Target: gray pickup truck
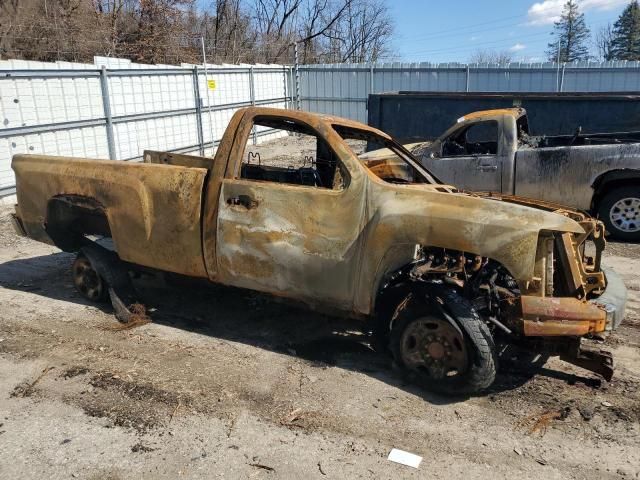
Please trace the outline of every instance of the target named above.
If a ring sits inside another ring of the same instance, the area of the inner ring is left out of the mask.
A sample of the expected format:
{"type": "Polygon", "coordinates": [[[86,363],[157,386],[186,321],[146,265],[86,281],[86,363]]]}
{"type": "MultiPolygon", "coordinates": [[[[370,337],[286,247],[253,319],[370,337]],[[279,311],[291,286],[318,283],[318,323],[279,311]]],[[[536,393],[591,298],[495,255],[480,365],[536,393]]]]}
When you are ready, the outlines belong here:
{"type": "Polygon", "coordinates": [[[581,134],[579,127],[575,135],[563,136],[530,136],[526,112],[522,107],[471,113],[462,117],[432,144],[415,144],[410,147],[422,164],[446,183],[471,191],[496,192],[506,195],[515,195],[568,206],[586,211],[602,220],[608,232],[615,238],[628,241],[640,241],[640,132],[597,134],[581,134]]]}

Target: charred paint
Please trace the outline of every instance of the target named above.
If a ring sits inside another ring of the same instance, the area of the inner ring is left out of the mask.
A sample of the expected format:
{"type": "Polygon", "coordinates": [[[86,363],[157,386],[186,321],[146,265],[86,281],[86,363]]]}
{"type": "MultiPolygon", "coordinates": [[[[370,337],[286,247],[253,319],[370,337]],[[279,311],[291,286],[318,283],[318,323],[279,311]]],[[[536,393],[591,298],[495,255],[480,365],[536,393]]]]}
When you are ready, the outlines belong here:
{"type": "Polygon", "coordinates": [[[590,303],[583,302],[574,298],[546,298],[530,296],[522,296],[520,300],[523,318],[522,325],[523,333],[527,336],[583,336],[589,334],[604,332],[606,328],[606,312],[601,308],[590,303]]]}
{"type": "MultiPolygon", "coordinates": [[[[239,110],[231,120],[214,159],[149,152],[144,164],[24,155],[14,157],[13,167],[18,179],[18,216],[30,237],[47,238],[44,228],[48,200],[62,193],[94,199],[104,206],[119,257],[133,263],[194,276],[206,276],[213,281],[285,296],[355,316],[366,316],[374,313],[376,296],[385,276],[411,261],[416,246],[445,248],[490,258],[504,266],[521,286],[533,283],[538,241],[541,232],[557,232],[582,238],[586,230],[577,222],[585,219],[574,213],[510,199],[489,198],[461,193],[452,187],[438,184],[400,185],[384,182],[360,161],[332,126],[339,125],[370,131],[389,139],[386,134],[357,122],[301,112],[263,108],[239,110]],[[255,116],[290,119],[307,124],[332,147],[347,178],[344,188],[336,190],[238,179],[244,150],[255,116]],[[252,200],[250,207],[232,201],[242,195],[252,200]]],[[[584,302],[570,299],[580,315],[584,302]]],[[[388,168],[380,162],[376,168],[388,168]]],[[[568,261],[580,261],[572,255],[568,261]]]]}

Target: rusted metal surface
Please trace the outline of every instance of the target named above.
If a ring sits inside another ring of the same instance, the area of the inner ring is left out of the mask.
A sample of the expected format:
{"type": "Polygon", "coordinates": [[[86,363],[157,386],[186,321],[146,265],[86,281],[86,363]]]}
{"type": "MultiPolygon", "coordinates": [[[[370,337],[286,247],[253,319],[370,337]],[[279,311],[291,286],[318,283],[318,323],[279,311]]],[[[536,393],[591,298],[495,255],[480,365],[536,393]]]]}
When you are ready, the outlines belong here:
{"type": "Polygon", "coordinates": [[[606,312],[601,308],[593,304],[581,301],[575,298],[567,298],[539,297],[523,295],[520,299],[523,319],[522,325],[523,333],[527,336],[583,336],[589,334],[604,332],[606,327],[606,312]]]}
{"type": "Polygon", "coordinates": [[[14,229],[17,234],[21,236],[28,236],[28,235],[22,224],[22,222],[20,218],[14,213],[10,214],[10,219],[12,223],[14,229]]]}
{"type": "Polygon", "coordinates": [[[149,163],[169,165],[210,169],[212,166],[212,159],[210,158],[176,153],[159,151],[145,150],[143,154],[143,160],[145,163],[149,163]]]}
{"type": "Polygon", "coordinates": [[[469,122],[475,120],[479,120],[496,119],[500,117],[505,115],[510,116],[516,119],[526,114],[525,110],[521,108],[505,108],[501,109],[496,109],[479,111],[470,113],[463,116],[458,119],[458,123],[469,122]]]}
{"type": "Polygon", "coordinates": [[[403,364],[410,369],[418,372],[426,370],[433,379],[442,379],[464,373],[467,365],[467,361],[462,332],[447,321],[438,317],[423,317],[413,322],[404,333],[401,339],[401,346],[400,351],[403,364]]]}
{"type": "Polygon", "coordinates": [[[46,232],[47,217],[47,207],[50,200],[63,193],[93,200],[104,206],[112,237],[120,258],[130,262],[173,272],[196,276],[206,277],[202,255],[200,222],[201,218],[201,200],[206,170],[165,165],[33,155],[15,155],[11,164],[16,174],[18,206],[17,213],[28,235],[33,238],[52,243],[46,232]]]}
{"type": "Polygon", "coordinates": [[[235,115],[218,151],[208,186],[205,206],[204,251],[211,280],[304,300],[309,303],[327,304],[360,315],[372,314],[378,288],[386,274],[411,261],[416,245],[444,247],[488,257],[500,262],[520,281],[527,282],[532,275],[538,235],[541,229],[583,233],[583,229],[570,218],[552,213],[454,192],[454,188],[435,184],[395,185],[382,181],[359,161],[348,145],[336,133],[331,125],[342,125],[374,132],[386,138],[386,134],[359,123],[325,116],[273,109],[257,108],[240,111],[235,115]],[[340,191],[238,179],[244,148],[250,135],[253,117],[270,115],[299,121],[308,125],[333,148],[349,176],[347,187],[340,191]],[[248,210],[242,206],[226,204],[226,199],[245,195],[259,202],[260,208],[248,210]]]}
{"type": "Polygon", "coordinates": [[[598,374],[602,376],[607,381],[611,381],[614,371],[614,364],[612,354],[607,351],[583,347],[579,339],[572,339],[566,343],[565,347],[560,355],[561,360],[562,360],[598,374]]]}
{"type": "Polygon", "coordinates": [[[18,180],[18,216],[29,236],[47,242],[47,203],[61,194],[89,199],[103,207],[119,257],[129,262],[295,299],[331,312],[366,318],[375,312],[377,295],[390,274],[415,261],[418,250],[425,254],[424,262],[412,270],[411,276],[427,281],[438,275],[455,288],[466,288],[466,275],[480,275],[490,260],[497,275],[507,278],[505,286],[489,283],[492,305],[522,296],[522,310],[509,320],[521,322],[524,335],[584,335],[604,331],[607,317],[603,310],[587,302],[588,295],[604,288],[605,280],[597,260],[589,263],[581,250],[583,243],[603,233],[600,225],[577,211],[513,197],[470,195],[440,183],[396,184],[380,179],[380,173],[395,168],[380,159],[360,159],[336,130],[336,125],[371,132],[390,140],[385,133],[354,121],[300,112],[251,107],[236,112],[213,159],[150,152],[144,164],[26,155],[14,156],[13,166],[18,180]],[[243,154],[256,117],[293,121],[305,125],[330,146],[337,159],[343,179],[337,189],[240,179],[243,154]],[[559,268],[576,289],[565,298],[554,298],[556,287],[552,281],[559,268]],[[428,263],[430,252],[440,250],[443,259],[428,263]],[[564,255],[562,262],[554,262],[554,255],[564,255]]]}

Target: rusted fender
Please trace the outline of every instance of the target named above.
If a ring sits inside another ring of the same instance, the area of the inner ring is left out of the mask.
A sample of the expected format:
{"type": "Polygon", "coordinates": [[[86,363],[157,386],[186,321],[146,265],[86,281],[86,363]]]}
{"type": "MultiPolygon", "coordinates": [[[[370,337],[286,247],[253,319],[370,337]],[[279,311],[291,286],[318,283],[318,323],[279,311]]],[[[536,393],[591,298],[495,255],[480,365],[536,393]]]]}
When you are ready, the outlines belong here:
{"type": "Polygon", "coordinates": [[[541,230],[577,233],[581,235],[585,231],[579,224],[566,216],[514,204],[458,193],[442,193],[448,188],[440,185],[408,186],[396,186],[384,184],[373,177],[370,190],[369,208],[373,215],[367,226],[367,254],[363,260],[361,282],[362,289],[358,301],[359,308],[366,309],[363,305],[375,298],[375,290],[364,296],[365,288],[377,289],[386,274],[392,272],[411,261],[415,245],[439,247],[472,253],[490,258],[502,264],[514,277],[522,288],[533,278],[538,238],[541,230]]]}
{"type": "Polygon", "coordinates": [[[201,246],[201,203],[204,180],[208,170],[168,165],[36,155],[14,155],[12,164],[17,180],[18,213],[27,234],[36,240],[52,243],[45,230],[48,203],[52,198],[63,193],[93,200],[104,207],[115,246],[120,258],[128,262],[192,276],[206,277],[201,246]]]}
{"type": "Polygon", "coordinates": [[[527,336],[583,336],[589,334],[604,332],[606,327],[606,313],[604,309],[591,303],[584,302],[574,298],[567,298],[522,296],[520,300],[523,314],[522,325],[523,333],[527,336]]]}

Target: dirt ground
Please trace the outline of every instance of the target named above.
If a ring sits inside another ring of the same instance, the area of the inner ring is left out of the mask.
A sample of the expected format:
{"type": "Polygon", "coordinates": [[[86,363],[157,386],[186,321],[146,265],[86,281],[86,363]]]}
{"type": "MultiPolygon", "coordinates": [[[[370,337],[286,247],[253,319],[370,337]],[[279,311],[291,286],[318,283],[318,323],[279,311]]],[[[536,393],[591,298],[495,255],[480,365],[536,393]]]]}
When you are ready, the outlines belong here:
{"type": "Polygon", "coordinates": [[[313,314],[251,293],[225,288],[170,282],[151,277],[138,280],[142,300],[151,310],[152,323],[123,331],[107,306],[90,305],[76,294],[69,278],[72,256],[15,235],[8,222],[9,207],[0,205],[0,478],[83,478],[90,479],[171,478],[511,478],[640,479],[640,245],[609,244],[604,262],[624,276],[630,295],[628,318],[608,342],[618,365],[613,382],[604,385],[595,376],[553,359],[533,378],[526,370],[516,368],[500,374],[494,387],[484,395],[464,399],[444,398],[403,383],[387,358],[370,351],[357,325],[313,314]],[[418,470],[389,462],[386,457],[394,446],[424,457],[418,470]]]}

